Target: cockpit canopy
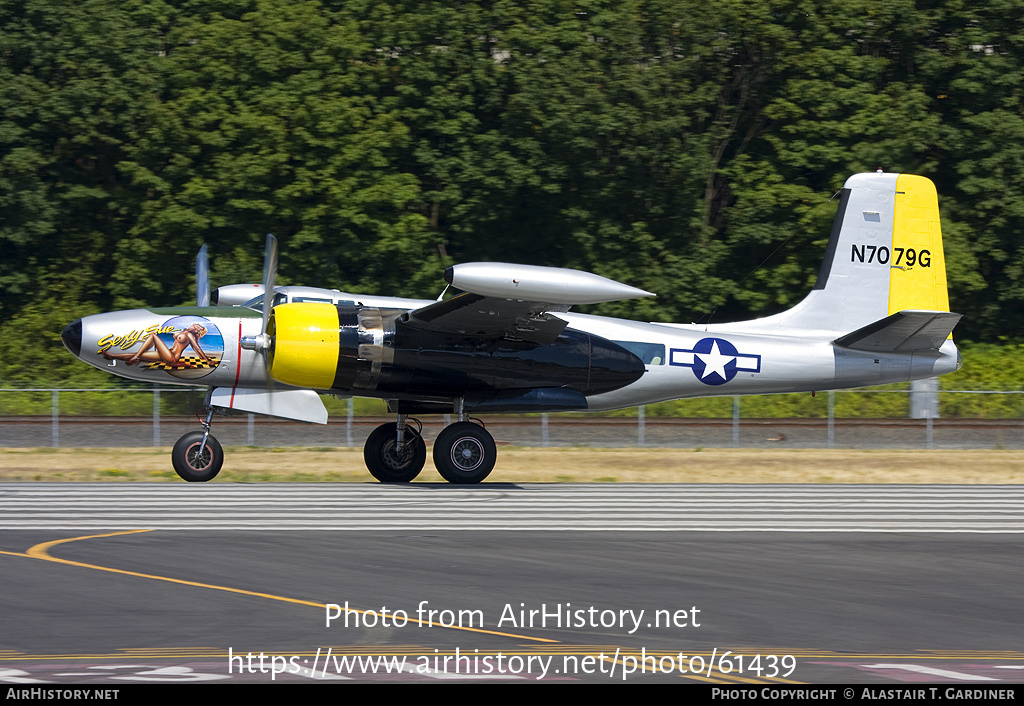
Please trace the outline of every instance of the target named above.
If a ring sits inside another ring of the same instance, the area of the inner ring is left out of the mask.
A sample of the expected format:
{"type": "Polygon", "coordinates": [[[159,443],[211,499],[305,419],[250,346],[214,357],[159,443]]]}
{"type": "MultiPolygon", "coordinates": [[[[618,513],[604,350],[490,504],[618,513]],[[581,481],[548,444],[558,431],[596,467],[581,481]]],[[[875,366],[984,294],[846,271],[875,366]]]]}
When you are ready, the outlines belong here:
{"type": "MultiPolygon", "coordinates": [[[[339,305],[353,305],[357,302],[349,296],[336,290],[316,289],[305,287],[284,287],[275,289],[272,308],[284,303],[329,303],[339,305]]],[[[264,294],[260,294],[246,302],[242,306],[262,312],[264,303],[264,294]]]]}

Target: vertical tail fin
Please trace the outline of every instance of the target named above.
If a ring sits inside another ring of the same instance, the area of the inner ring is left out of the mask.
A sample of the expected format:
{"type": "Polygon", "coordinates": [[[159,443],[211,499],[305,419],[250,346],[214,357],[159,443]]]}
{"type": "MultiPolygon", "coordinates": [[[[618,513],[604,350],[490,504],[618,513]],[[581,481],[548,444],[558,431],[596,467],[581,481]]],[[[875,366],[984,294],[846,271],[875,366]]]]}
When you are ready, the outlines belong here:
{"type": "Polygon", "coordinates": [[[937,196],[934,184],[928,178],[912,175],[900,175],[897,180],[889,290],[889,314],[908,309],[924,309],[936,311],[949,311],[947,284],[937,196]]]}
{"type": "Polygon", "coordinates": [[[792,328],[844,334],[862,328],[898,312],[910,310],[949,312],[949,306],[937,195],[934,184],[925,177],[877,172],[853,175],[844,186],[825,257],[815,287],[805,299],[789,311],[751,323],[755,329],[792,328]]]}

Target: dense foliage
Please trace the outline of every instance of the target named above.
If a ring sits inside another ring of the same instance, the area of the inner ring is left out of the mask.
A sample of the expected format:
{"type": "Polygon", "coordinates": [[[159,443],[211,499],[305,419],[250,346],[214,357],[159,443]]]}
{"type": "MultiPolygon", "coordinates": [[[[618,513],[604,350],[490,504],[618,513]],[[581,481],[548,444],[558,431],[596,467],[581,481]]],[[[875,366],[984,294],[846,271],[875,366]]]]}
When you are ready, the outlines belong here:
{"type": "Polygon", "coordinates": [[[952,309],[966,315],[956,336],[978,341],[1018,340],[1024,319],[1024,57],[1024,0],[965,3],[948,0],[723,0],[435,1],[377,0],[2,0],[0,21],[0,340],[24,355],[3,357],[0,378],[70,379],[76,372],[56,362],[59,331],[69,319],[91,311],[192,300],[191,261],[203,241],[210,245],[213,286],[259,279],[263,234],[272,230],[282,242],[281,281],[402,295],[435,295],[447,264],[480,259],[583,268],[659,293],[658,299],[605,305],[599,313],[678,321],[741,318],[779,311],[801,298],[815,278],[836,206],[829,199],[850,173],[880,168],[928,175],[940,190],[952,309]]]}

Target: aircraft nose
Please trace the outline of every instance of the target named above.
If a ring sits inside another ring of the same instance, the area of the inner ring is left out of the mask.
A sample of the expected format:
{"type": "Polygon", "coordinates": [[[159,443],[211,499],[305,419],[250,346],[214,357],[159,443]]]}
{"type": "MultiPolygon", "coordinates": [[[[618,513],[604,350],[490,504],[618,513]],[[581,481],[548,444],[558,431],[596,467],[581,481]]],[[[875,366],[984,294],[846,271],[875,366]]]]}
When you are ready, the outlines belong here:
{"type": "Polygon", "coordinates": [[[82,320],[79,319],[66,326],[61,335],[61,339],[67,350],[77,357],[80,357],[82,337],[82,320]]]}

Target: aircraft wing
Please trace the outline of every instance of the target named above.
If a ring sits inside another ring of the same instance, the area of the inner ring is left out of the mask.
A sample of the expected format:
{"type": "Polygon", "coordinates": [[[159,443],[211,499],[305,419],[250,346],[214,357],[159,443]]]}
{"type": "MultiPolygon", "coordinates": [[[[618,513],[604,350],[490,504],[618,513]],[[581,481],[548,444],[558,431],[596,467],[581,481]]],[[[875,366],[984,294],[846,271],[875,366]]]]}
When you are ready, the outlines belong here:
{"type": "Polygon", "coordinates": [[[439,301],[403,315],[403,322],[412,327],[437,332],[487,338],[503,338],[528,341],[542,345],[552,343],[568,324],[551,312],[567,311],[571,305],[589,304],[652,295],[648,292],[587,272],[559,268],[516,265],[504,263],[468,263],[447,268],[445,280],[464,292],[450,299],[439,301]]]}
{"type": "Polygon", "coordinates": [[[904,352],[929,349],[938,350],[949,336],[961,317],[960,314],[938,311],[904,310],[893,314],[836,339],[835,344],[854,350],[881,352],[904,352]]]}
{"type": "Polygon", "coordinates": [[[446,333],[486,338],[506,338],[514,340],[524,340],[543,345],[553,342],[566,326],[567,322],[547,312],[552,304],[484,296],[466,292],[445,301],[437,302],[408,314],[405,323],[411,327],[446,333]]]}

